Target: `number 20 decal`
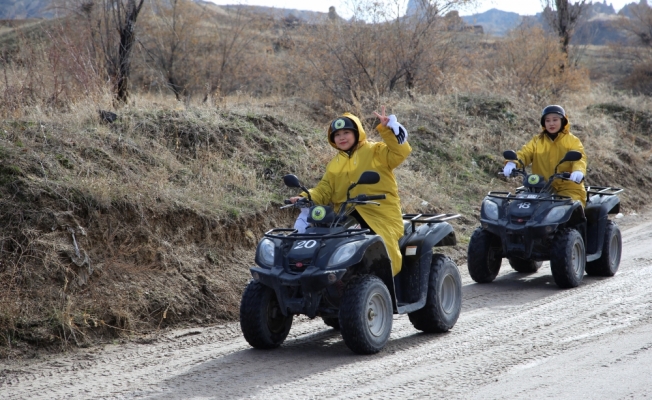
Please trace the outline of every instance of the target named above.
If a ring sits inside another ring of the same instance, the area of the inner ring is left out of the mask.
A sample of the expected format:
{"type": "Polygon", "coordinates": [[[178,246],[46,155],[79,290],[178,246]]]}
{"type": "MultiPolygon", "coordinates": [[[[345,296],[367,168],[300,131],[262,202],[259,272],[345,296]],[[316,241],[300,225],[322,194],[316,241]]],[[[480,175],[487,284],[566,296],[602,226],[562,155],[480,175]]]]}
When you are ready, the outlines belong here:
{"type": "Polygon", "coordinates": [[[299,241],[293,249],[310,248],[314,247],[316,245],[316,241],[314,240],[310,240],[306,241],[299,241]]]}

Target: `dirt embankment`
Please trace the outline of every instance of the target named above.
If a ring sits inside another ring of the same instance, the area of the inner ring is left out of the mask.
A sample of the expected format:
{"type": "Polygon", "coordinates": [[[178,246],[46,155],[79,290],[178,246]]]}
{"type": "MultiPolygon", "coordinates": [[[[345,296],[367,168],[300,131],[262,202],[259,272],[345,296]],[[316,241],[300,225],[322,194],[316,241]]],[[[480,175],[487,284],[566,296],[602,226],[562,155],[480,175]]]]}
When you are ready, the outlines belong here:
{"type": "MultiPolygon", "coordinates": [[[[333,151],[324,141],[323,124],[304,116],[313,112],[309,105],[278,106],[297,112],[289,118],[286,114],[220,112],[213,110],[162,111],[123,111],[115,124],[101,124],[95,114],[77,122],[4,121],[0,127],[0,286],[0,357],[30,356],[39,346],[54,349],[88,345],[96,341],[138,337],[164,327],[200,326],[237,318],[241,291],[248,279],[256,243],[271,226],[289,226],[295,215],[277,210],[283,199],[295,193],[281,185],[280,176],[295,172],[308,186],[316,183],[333,151]]],[[[459,244],[450,254],[459,264],[464,262],[466,243],[477,221],[479,203],[488,190],[510,190],[518,184],[500,179],[501,151],[524,143],[523,132],[536,131],[536,114],[510,100],[446,98],[439,103],[396,106],[402,122],[409,129],[413,155],[396,171],[405,211],[460,212],[464,217],[454,222],[459,244]]],[[[649,115],[632,109],[602,106],[580,110],[573,126],[592,158],[589,176],[593,184],[624,186],[623,210],[628,213],[645,205],[651,184],[649,115]]],[[[364,123],[374,126],[371,116],[364,123]]]]}

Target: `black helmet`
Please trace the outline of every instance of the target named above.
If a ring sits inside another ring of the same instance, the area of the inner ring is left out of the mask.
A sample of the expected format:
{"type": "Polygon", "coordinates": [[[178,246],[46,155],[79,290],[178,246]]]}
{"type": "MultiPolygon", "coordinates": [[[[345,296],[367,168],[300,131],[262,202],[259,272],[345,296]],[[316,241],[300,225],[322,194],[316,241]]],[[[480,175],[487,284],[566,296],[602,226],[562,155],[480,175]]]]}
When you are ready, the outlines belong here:
{"type": "Polygon", "coordinates": [[[330,133],[330,138],[331,142],[334,142],[334,133],[339,130],[348,129],[354,131],[357,140],[358,134],[358,128],[356,124],[355,124],[353,120],[347,117],[339,117],[333,121],[330,125],[331,132],[330,133]]]}
{"type": "Polygon", "coordinates": [[[562,129],[565,127],[568,121],[566,117],[566,115],[565,111],[561,106],[557,105],[549,105],[544,108],[541,115],[541,126],[545,128],[545,116],[549,114],[557,114],[562,117],[562,129]]]}

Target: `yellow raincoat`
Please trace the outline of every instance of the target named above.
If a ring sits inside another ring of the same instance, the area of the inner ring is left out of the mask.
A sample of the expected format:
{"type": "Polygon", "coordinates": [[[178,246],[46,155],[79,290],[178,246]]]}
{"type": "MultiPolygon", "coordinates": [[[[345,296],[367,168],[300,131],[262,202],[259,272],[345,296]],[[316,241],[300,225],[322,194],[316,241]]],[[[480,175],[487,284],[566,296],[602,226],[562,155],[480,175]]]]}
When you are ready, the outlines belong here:
{"type": "MultiPolygon", "coordinates": [[[[333,203],[335,211],[339,209],[341,203],[346,201],[347,188],[358,179],[364,171],[372,170],[380,173],[380,180],[377,184],[369,185],[359,185],[350,191],[351,198],[362,193],[370,195],[386,194],[386,200],[377,200],[381,206],[366,205],[357,207],[356,210],[373,231],[383,238],[386,247],[391,260],[393,276],[401,270],[402,264],[402,256],[397,242],[403,235],[404,230],[397,184],[393,170],[405,160],[412,150],[408,143],[399,144],[392,130],[380,124],[376,127],[384,142],[373,142],[367,141],[365,132],[359,119],[349,112],[342,115],[351,119],[357,125],[359,136],[358,143],[350,156],[347,152],[341,151],[327,164],[325,173],[316,187],[309,190],[314,203],[325,205],[333,203]]],[[[336,144],[330,140],[331,128],[329,127],[327,134],[327,139],[332,146],[337,149],[336,144]]]]}
{"type": "MultiPolygon", "coordinates": [[[[526,166],[532,164],[532,173],[543,176],[547,179],[554,174],[555,167],[569,150],[575,150],[582,153],[582,157],[579,161],[562,163],[558,168],[557,172],[566,172],[581,171],[586,177],[587,158],[582,144],[580,140],[570,132],[570,123],[567,123],[565,127],[560,131],[554,141],[547,135],[545,129],[534,137],[517,152],[518,158],[524,162],[526,166]]],[[[568,180],[556,179],[553,183],[553,190],[559,195],[568,196],[575,200],[579,200],[585,207],[587,194],[583,183],[578,183],[568,180]]]]}

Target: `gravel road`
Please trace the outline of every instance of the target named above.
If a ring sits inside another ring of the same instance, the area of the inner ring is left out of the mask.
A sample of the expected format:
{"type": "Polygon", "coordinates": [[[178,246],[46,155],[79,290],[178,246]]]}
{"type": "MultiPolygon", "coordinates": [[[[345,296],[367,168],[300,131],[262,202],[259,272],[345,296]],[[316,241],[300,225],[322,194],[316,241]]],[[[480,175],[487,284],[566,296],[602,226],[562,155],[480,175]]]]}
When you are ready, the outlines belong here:
{"type": "Polygon", "coordinates": [[[320,319],[297,318],[283,347],[272,351],[252,350],[242,337],[237,322],[205,328],[170,331],[147,343],[131,343],[78,350],[72,353],[29,360],[0,362],[0,399],[225,399],[238,398],[271,399],[353,398],[394,399],[440,398],[457,399],[553,398],[558,399],[652,399],[652,219],[646,216],[628,216],[619,220],[623,235],[623,255],[619,272],[612,278],[585,277],[581,287],[563,291],[554,284],[547,262],[536,275],[516,274],[505,261],[497,279],[492,284],[478,285],[471,280],[465,264],[460,266],[463,280],[463,309],[456,326],[447,334],[427,335],[414,329],[406,316],[396,316],[390,341],[381,353],[371,356],[354,355],[344,344],[338,332],[325,326],[320,319]]]}

